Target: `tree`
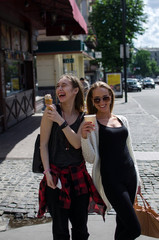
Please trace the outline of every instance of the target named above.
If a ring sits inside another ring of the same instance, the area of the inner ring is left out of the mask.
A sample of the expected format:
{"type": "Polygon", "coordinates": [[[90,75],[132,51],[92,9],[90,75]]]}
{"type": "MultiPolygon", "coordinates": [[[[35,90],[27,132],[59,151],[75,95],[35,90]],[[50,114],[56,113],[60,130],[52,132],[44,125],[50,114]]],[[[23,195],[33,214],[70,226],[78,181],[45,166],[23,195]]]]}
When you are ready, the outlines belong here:
{"type": "Polygon", "coordinates": [[[151,76],[153,77],[157,77],[159,74],[159,67],[156,61],[155,60],[151,60],[151,64],[150,62],[151,66],[151,76]]]}
{"type": "Polygon", "coordinates": [[[150,52],[146,50],[140,49],[132,58],[132,62],[130,66],[132,71],[135,75],[141,75],[143,77],[151,76],[155,76],[158,75],[159,69],[155,60],[151,60],[150,56],[151,56],[150,52]]]}
{"type": "MultiPolygon", "coordinates": [[[[103,67],[108,69],[111,71],[120,71],[123,64],[120,58],[120,44],[122,44],[122,15],[121,0],[97,0],[93,6],[92,12],[89,18],[91,25],[95,32],[97,37],[97,41],[98,45],[96,50],[102,52],[102,60],[103,67]]],[[[143,11],[143,0],[126,0],[126,43],[132,45],[132,41],[136,36],[136,34],[143,34],[144,30],[141,24],[146,21],[146,16],[143,11]]]]}

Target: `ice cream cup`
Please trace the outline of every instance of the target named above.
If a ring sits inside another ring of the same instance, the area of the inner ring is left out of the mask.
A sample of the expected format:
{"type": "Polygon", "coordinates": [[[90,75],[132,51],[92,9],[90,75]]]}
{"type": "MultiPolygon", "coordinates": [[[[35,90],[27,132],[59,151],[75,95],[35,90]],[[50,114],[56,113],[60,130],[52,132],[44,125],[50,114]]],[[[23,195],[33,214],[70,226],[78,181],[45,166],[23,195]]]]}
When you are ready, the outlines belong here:
{"type": "Polygon", "coordinates": [[[95,125],[96,121],[96,115],[95,114],[91,114],[89,115],[85,115],[84,118],[85,122],[92,122],[93,125],[95,125]]]}

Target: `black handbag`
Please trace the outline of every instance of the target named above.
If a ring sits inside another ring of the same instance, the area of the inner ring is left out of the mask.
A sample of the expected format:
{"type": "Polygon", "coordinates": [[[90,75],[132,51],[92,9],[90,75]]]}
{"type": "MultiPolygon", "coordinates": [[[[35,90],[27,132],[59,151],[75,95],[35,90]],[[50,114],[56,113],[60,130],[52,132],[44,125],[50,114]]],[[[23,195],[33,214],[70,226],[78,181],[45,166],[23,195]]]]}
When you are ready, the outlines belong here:
{"type": "Polygon", "coordinates": [[[40,134],[38,134],[35,142],[34,149],[33,158],[32,167],[32,171],[35,173],[43,173],[43,171],[44,171],[42,162],[40,152],[40,134]]]}
{"type": "MultiPolygon", "coordinates": [[[[44,170],[41,157],[40,150],[40,134],[38,134],[35,142],[34,149],[33,158],[32,167],[32,171],[35,173],[43,173],[44,170]]],[[[56,135],[54,132],[57,128],[58,124],[54,123],[51,131],[49,142],[49,148],[52,143],[52,139],[53,135],[57,136],[56,135]]],[[[59,105],[56,105],[57,110],[61,115],[61,110],[59,105]]]]}

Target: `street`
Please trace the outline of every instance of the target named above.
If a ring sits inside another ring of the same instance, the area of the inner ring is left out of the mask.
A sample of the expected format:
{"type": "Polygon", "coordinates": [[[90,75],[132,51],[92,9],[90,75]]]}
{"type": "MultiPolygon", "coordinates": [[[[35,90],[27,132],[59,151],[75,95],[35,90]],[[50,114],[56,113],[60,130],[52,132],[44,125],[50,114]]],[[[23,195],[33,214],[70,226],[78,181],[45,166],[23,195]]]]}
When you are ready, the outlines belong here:
{"type": "Polygon", "coordinates": [[[128,93],[128,97],[129,95],[131,96],[139,103],[144,110],[153,116],[159,119],[159,85],[157,85],[156,84],[155,89],[144,89],[140,92],[134,92],[128,93]]]}

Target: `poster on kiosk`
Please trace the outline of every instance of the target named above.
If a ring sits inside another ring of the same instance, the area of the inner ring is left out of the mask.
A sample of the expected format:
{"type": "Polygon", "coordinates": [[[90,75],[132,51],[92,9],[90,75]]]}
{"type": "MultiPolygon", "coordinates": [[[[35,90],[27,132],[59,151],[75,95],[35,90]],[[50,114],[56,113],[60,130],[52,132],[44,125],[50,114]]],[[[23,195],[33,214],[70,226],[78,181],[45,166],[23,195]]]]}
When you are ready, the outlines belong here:
{"type": "Polygon", "coordinates": [[[109,86],[110,84],[110,86],[113,90],[115,94],[115,97],[123,97],[122,81],[121,74],[122,73],[106,73],[106,81],[109,86]]]}

